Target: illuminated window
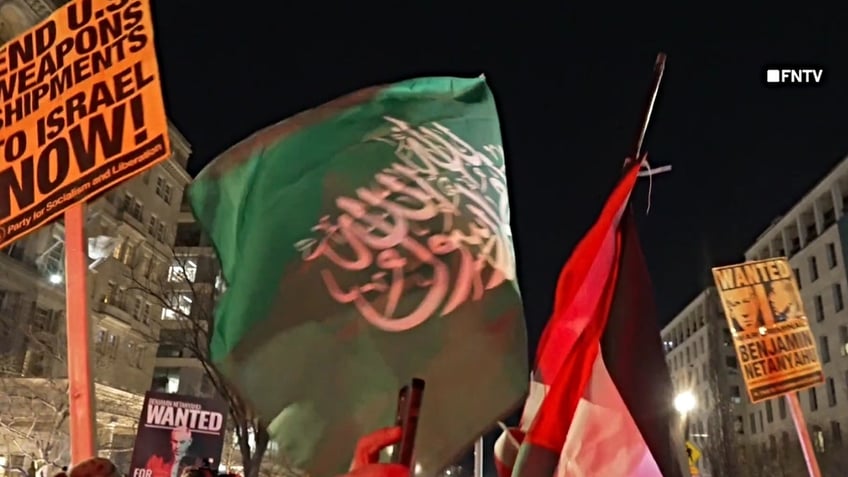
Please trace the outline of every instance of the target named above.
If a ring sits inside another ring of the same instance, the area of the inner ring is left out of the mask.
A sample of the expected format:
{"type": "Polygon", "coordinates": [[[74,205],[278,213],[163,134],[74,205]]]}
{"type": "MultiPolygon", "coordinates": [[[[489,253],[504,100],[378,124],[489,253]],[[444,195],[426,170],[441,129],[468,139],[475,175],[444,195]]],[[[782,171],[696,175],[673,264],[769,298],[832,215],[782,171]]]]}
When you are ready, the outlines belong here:
{"type": "Polygon", "coordinates": [[[163,308],[162,315],[162,320],[170,320],[183,319],[190,316],[193,299],[187,294],[176,294],[171,299],[171,306],[163,308]]]}
{"type": "Polygon", "coordinates": [[[185,260],[177,260],[169,267],[168,274],[168,282],[180,282],[186,280],[193,283],[196,279],[197,265],[196,261],[192,259],[185,260]]]}

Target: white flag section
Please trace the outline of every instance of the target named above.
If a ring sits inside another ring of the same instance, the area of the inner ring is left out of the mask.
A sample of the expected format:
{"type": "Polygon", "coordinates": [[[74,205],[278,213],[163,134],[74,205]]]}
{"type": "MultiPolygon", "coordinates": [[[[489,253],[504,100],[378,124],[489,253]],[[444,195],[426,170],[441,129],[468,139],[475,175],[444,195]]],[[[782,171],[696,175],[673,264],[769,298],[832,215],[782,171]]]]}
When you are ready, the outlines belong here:
{"type": "MultiPolygon", "coordinates": [[[[573,422],[560,457],[559,464],[555,477],[663,477],[661,472],[605,366],[601,351],[593,364],[592,375],[584,393],[577,406],[573,422]]],[[[535,417],[548,390],[548,385],[531,380],[531,386],[522,417],[520,429],[513,429],[511,435],[504,431],[495,444],[496,465],[499,477],[506,477],[510,475],[518,454],[518,443],[529,428],[535,417]]]]}
{"type": "Polygon", "coordinates": [[[520,423],[520,428],[522,432],[527,432],[541,406],[543,401],[549,390],[549,386],[541,382],[535,380],[531,374],[531,376],[528,396],[526,400],[520,423]]]}
{"type": "Polygon", "coordinates": [[[593,366],[591,378],[579,403],[561,455],[556,477],[663,477],[651,453],[609,374],[599,350],[593,366]]]}

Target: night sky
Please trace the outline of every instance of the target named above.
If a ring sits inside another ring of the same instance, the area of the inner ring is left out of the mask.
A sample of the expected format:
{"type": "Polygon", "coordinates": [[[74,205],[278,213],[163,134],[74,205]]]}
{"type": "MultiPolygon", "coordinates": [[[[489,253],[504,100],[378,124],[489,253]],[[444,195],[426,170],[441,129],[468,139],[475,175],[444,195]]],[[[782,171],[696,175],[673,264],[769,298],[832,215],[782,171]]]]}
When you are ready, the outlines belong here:
{"type": "Polygon", "coordinates": [[[645,145],[654,166],[672,164],[673,172],[654,178],[651,213],[646,216],[647,179],[635,194],[642,239],[654,282],[661,319],[664,324],[704,286],[707,266],[740,260],[745,247],[848,152],[848,36],[837,12],[807,9],[744,11],[684,3],[672,10],[652,10],[640,2],[628,12],[613,4],[591,12],[568,6],[572,2],[546,2],[546,7],[520,2],[399,2],[304,2],[256,1],[240,3],[172,1],[154,0],[161,67],[170,117],[193,145],[193,173],[217,154],[257,129],[361,87],[424,75],[475,76],[484,72],[497,97],[506,150],[521,282],[532,346],[550,311],[555,280],[570,252],[595,219],[633,145],[658,51],[668,53],[668,66],[645,145]],[[764,87],[764,66],[775,63],[825,68],[825,86],[775,89],[764,87]]]}

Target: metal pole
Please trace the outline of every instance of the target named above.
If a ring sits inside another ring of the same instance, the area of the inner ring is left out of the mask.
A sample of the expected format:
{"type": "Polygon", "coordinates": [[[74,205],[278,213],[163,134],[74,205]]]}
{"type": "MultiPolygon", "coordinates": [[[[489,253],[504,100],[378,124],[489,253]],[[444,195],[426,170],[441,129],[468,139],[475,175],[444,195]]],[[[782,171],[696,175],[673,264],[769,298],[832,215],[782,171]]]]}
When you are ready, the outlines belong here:
{"type": "Polygon", "coordinates": [[[484,473],[484,443],[482,435],[475,443],[474,452],[474,477],[483,477],[484,473]]]}
{"type": "Polygon", "coordinates": [[[654,77],[647,101],[643,119],[639,129],[634,147],[634,153],[633,160],[640,160],[645,136],[651,117],[655,102],[663,76],[666,62],[666,55],[663,53],[659,53],[656,58],[654,70],[654,77]]]}
{"type": "Polygon", "coordinates": [[[794,391],[785,395],[798,436],[806,463],[810,477],[820,477],[822,476],[803,414],[799,399],[794,391]]]}

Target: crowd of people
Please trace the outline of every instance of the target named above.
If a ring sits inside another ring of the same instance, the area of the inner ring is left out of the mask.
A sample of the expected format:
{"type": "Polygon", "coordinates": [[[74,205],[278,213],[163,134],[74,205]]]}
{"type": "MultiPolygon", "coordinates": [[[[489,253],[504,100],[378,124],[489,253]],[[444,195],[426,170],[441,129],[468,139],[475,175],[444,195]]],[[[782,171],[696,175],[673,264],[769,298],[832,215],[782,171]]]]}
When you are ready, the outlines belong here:
{"type": "MultiPolygon", "coordinates": [[[[115,464],[107,458],[95,457],[73,466],[69,472],[67,467],[62,467],[61,471],[55,474],[53,477],[129,477],[125,474],[120,472],[115,464]]],[[[198,465],[182,467],[180,474],[174,477],[236,477],[236,474],[220,474],[212,468],[208,461],[198,465]]]]}

